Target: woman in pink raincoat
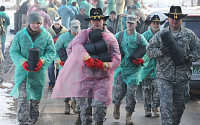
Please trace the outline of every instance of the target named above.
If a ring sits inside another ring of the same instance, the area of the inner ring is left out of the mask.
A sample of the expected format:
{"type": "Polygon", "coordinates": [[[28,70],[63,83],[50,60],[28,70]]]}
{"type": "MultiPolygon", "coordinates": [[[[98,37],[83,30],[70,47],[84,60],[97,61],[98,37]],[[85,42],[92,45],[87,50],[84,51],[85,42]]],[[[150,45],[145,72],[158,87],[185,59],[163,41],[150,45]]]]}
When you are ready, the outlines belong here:
{"type": "Polygon", "coordinates": [[[112,94],[112,90],[113,78],[114,70],[120,65],[121,59],[118,42],[117,41],[112,33],[102,27],[104,23],[108,18],[108,16],[103,16],[102,10],[99,8],[92,8],[90,12],[90,17],[85,20],[90,21],[91,29],[86,29],[81,31],[72,41],[68,46],[67,51],[69,57],[65,63],[64,67],[61,69],[58,77],[52,94],[52,98],[76,97],[77,102],[80,107],[80,116],[82,125],[88,125],[92,124],[92,117],[90,113],[91,106],[94,108],[93,116],[94,116],[95,125],[102,125],[106,115],[107,107],[111,102],[112,94]],[[95,58],[90,58],[93,56],[84,48],[86,44],[93,43],[89,37],[89,32],[99,30],[97,29],[101,30],[102,37],[104,40],[107,47],[107,51],[110,56],[110,62],[101,61],[95,58]]]}

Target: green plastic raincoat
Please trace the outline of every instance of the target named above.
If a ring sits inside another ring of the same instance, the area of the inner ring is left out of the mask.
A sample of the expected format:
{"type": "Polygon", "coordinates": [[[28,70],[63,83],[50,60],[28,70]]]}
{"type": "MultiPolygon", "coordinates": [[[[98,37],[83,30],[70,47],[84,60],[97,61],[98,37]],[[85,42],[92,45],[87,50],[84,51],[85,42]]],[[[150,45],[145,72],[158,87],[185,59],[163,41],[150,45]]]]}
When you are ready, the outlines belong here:
{"type": "Polygon", "coordinates": [[[83,8],[85,9],[85,14],[89,16],[90,16],[90,11],[93,7],[93,5],[89,3],[85,2],[87,1],[85,0],[81,2],[81,5],[78,11],[78,14],[80,14],[80,9],[83,8]]]}
{"type": "MultiPolygon", "coordinates": [[[[127,31],[128,30],[125,30],[123,36],[122,43],[121,41],[121,46],[125,54],[123,58],[121,59],[121,63],[119,67],[115,70],[114,78],[121,72],[123,79],[127,85],[131,84],[135,85],[139,85],[140,76],[141,66],[142,65],[138,65],[134,64],[130,58],[131,54],[138,48],[137,36],[137,32],[135,30],[135,34],[131,36],[128,36],[127,31]]],[[[141,35],[141,46],[147,46],[148,43],[145,38],[141,35]]],[[[118,33],[116,34],[115,35],[116,39],[119,40],[119,33],[118,33]]]]}
{"type": "Polygon", "coordinates": [[[51,37],[50,33],[48,33],[44,27],[40,27],[43,29],[39,37],[33,42],[26,28],[23,29],[16,34],[12,42],[10,50],[10,55],[13,62],[16,68],[15,71],[14,82],[15,80],[15,85],[10,94],[11,96],[18,97],[19,93],[18,92],[18,87],[21,82],[26,78],[27,79],[26,88],[27,100],[33,99],[34,100],[40,100],[42,96],[45,82],[46,69],[47,69],[50,63],[52,63],[56,53],[55,48],[52,37],[51,37]],[[24,61],[27,61],[28,57],[29,48],[37,48],[41,51],[39,56],[45,60],[44,64],[38,72],[31,71],[29,72],[24,69],[22,65],[24,61]]]}
{"type": "Polygon", "coordinates": [[[112,11],[116,11],[116,5],[115,0],[108,0],[107,4],[108,4],[106,12],[108,16],[109,15],[110,15],[111,10],[112,11]]]}
{"type": "MultiPolygon", "coordinates": [[[[68,45],[72,40],[75,36],[69,32],[65,32],[67,33],[62,33],[64,34],[60,35],[55,45],[56,51],[63,47],[66,49],[67,49],[68,45]]],[[[56,60],[60,59],[57,53],[56,56],[56,60]]]]}
{"type": "MultiPolygon", "coordinates": [[[[142,79],[139,81],[143,81],[148,74],[153,70],[152,74],[150,75],[152,79],[154,79],[156,75],[156,60],[154,58],[150,58],[145,54],[143,58],[143,59],[145,63],[143,64],[144,66],[142,68],[140,78],[142,79]]],[[[152,32],[150,27],[149,30],[145,32],[142,34],[147,41],[148,41],[152,38],[154,34],[152,32]]]]}
{"type": "MultiPolygon", "coordinates": [[[[0,18],[6,19],[5,20],[5,22],[3,24],[6,30],[6,34],[7,34],[7,28],[10,24],[10,19],[8,15],[3,11],[0,11],[0,18]]],[[[1,37],[1,42],[4,43],[5,43],[6,39],[6,35],[4,35],[2,36],[1,37]]]]}
{"type": "Polygon", "coordinates": [[[103,11],[104,4],[104,0],[97,0],[97,3],[96,8],[101,8],[103,11]]]}

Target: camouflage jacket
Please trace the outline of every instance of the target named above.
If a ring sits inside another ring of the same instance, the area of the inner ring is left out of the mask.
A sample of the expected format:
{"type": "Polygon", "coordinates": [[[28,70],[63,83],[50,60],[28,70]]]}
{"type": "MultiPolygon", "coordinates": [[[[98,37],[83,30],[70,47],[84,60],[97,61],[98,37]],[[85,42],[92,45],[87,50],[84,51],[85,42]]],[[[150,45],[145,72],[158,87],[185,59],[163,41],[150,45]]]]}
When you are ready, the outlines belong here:
{"type": "Polygon", "coordinates": [[[189,56],[190,58],[189,60],[185,61],[185,63],[181,65],[177,66],[175,66],[169,54],[170,53],[163,54],[161,50],[162,47],[164,43],[163,42],[160,35],[164,32],[169,31],[169,27],[167,27],[162,30],[156,33],[152,38],[149,43],[147,47],[147,55],[152,58],[156,58],[157,62],[156,69],[156,77],[162,79],[167,80],[173,82],[180,82],[191,79],[190,78],[192,73],[192,62],[196,61],[199,59],[200,51],[200,41],[198,37],[190,30],[184,27],[181,27],[181,31],[178,34],[176,38],[173,38],[176,40],[178,47],[179,50],[184,57],[189,56]]]}

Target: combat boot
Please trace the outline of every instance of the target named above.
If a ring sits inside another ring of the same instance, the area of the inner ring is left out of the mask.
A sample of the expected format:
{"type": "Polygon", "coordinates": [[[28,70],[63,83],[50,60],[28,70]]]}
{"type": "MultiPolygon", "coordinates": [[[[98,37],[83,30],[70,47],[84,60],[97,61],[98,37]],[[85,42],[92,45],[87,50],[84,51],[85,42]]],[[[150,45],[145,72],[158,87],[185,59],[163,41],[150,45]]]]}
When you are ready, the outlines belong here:
{"type": "Polygon", "coordinates": [[[103,122],[98,122],[100,123],[95,123],[95,125],[103,125],[103,122]]]}
{"type": "Polygon", "coordinates": [[[132,113],[133,112],[126,112],[126,125],[134,125],[132,118],[131,120],[132,113]]]}
{"type": "Polygon", "coordinates": [[[76,100],[74,98],[71,104],[71,108],[73,109],[73,113],[78,114],[77,109],[76,100]]]}
{"type": "Polygon", "coordinates": [[[154,110],[154,117],[159,117],[160,115],[158,109],[154,110]]]}
{"type": "Polygon", "coordinates": [[[82,124],[80,116],[80,114],[79,112],[75,122],[75,125],[81,125],[82,124]]]}
{"type": "Polygon", "coordinates": [[[66,114],[70,114],[70,106],[69,101],[66,101],[65,104],[65,108],[64,113],[66,114]]]}
{"type": "Polygon", "coordinates": [[[151,111],[152,110],[148,109],[146,110],[145,111],[145,117],[151,117],[152,116],[151,111]]]}
{"type": "Polygon", "coordinates": [[[115,119],[119,119],[120,117],[120,105],[114,105],[114,109],[113,116],[115,119]]]}

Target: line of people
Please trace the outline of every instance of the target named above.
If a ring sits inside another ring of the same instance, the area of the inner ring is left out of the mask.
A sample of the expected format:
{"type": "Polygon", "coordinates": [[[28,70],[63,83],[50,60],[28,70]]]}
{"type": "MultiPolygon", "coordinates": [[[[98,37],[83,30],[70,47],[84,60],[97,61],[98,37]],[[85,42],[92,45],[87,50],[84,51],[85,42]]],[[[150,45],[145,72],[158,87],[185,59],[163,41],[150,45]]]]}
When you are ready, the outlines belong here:
{"type": "MultiPolygon", "coordinates": [[[[105,24],[107,20],[112,23],[113,18],[108,16],[104,16],[102,8],[92,8],[88,17],[81,15],[90,27],[81,30],[82,22],[73,19],[69,24],[65,24],[71,19],[64,20],[66,15],[59,14],[60,17],[55,17],[51,26],[46,30],[42,25],[45,20],[39,12],[31,12],[28,16],[28,26],[19,31],[15,36],[10,49],[10,55],[16,67],[15,78],[15,85],[10,94],[11,95],[18,98],[18,107],[17,118],[20,125],[29,124],[35,124],[39,115],[38,107],[43,91],[45,80],[45,74],[47,67],[50,80],[49,85],[49,89],[53,89],[52,98],[66,98],[66,114],[70,113],[69,99],[73,96],[73,104],[74,113],[79,113],[75,124],[90,125],[94,120],[96,125],[103,125],[105,119],[107,108],[112,101],[114,104],[114,110],[113,115],[115,119],[120,119],[120,105],[125,95],[126,97],[126,125],[133,125],[132,114],[135,110],[136,98],[136,91],[140,81],[143,81],[143,92],[145,116],[150,117],[153,110],[155,118],[159,116],[159,104],[161,101],[161,117],[163,125],[168,125],[179,124],[187,101],[189,96],[189,89],[188,82],[191,75],[191,62],[199,59],[199,39],[192,31],[180,26],[182,18],[186,16],[181,10],[180,6],[172,6],[167,14],[170,26],[160,31],[160,25],[163,24],[158,15],[154,15],[150,20],[146,20],[145,23],[150,26],[149,30],[140,35],[136,30],[140,20],[136,15],[128,15],[126,18],[126,29],[115,34],[111,33],[105,24]],[[171,56],[171,46],[164,41],[176,41],[178,45],[177,49],[183,54],[183,60],[179,66],[175,64],[171,56]],[[39,60],[33,72],[29,70],[29,48],[39,48],[39,60]],[[68,56],[66,61],[61,60],[56,52],[63,47],[66,51],[68,56]],[[56,76],[54,73],[55,67],[54,62],[60,65],[56,67],[56,76]],[[171,32],[166,34],[167,30],[171,32]],[[90,46],[87,49],[86,45],[90,46]],[[94,110],[92,113],[92,107],[94,110]],[[92,114],[94,117],[92,120],[92,114]]],[[[58,9],[58,12],[64,12],[64,10],[59,10],[66,7],[66,1],[62,1],[62,6],[58,9]]],[[[115,10],[110,13],[116,15],[115,10]]],[[[84,12],[84,9],[79,10],[84,12]]]]}

